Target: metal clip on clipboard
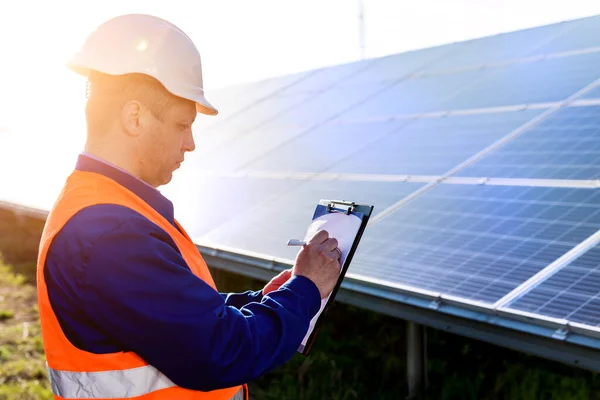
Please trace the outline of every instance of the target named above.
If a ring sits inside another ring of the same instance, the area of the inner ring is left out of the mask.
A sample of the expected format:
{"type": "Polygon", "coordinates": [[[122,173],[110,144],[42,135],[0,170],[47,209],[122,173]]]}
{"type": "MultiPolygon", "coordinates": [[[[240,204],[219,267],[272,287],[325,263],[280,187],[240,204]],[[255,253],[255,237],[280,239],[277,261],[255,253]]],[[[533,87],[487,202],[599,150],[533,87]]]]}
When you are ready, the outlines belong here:
{"type": "Polygon", "coordinates": [[[335,209],[335,205],[338,204],[344,206],[348,206],[345,212],[347,216],[348,215],[354,211],[356,207],[356,203],[354,202],[348,202],[341,200],[343,201],[330,201],[327,205],[327,212],[340,212],[336,210],[335,209]]]}

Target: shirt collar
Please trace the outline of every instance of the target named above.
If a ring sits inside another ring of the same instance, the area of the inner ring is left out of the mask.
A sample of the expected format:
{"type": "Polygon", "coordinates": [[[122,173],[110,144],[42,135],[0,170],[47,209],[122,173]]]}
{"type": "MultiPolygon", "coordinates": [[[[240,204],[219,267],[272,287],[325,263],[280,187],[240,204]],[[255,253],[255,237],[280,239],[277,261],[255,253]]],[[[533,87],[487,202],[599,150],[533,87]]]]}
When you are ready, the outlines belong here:
{"type": "Polygon", "coordinates": [[[77,160],[76,169],[82,171],[98,173],[107,177],[115,181],[131,191],[147,203],[172,224],[174,225],[174,211],[172,202],[162,195],[158,190],[139,178],[111,163],[85,152],[80,154],[77,160]]]}

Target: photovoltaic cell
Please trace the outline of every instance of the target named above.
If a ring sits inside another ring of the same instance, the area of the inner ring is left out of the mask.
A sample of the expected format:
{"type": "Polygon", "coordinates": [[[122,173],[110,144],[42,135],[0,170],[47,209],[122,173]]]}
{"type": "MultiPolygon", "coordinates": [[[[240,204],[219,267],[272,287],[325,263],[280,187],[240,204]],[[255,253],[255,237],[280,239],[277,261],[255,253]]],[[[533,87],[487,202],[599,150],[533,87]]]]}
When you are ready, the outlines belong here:
{"type": "Polygon", "coordinates": [[[551,276],[541,284],[514,301],[508,307],[519,310],[530,312],[594,326],[600,326],[600,246],[596,246],[583,254],[577,259],[551,276]]]}
{"type": "Polygon", "coordinates": [[[349,271],[360,275],[457,296],[467,299],[491,303],[498,300],[592,234],[600,227],[600,191],[589,189],[445,185],[437,186],[402,207],[378,223],[367,228],[360,249],[349,271]]]}
{"type": "Polygon", "coordinates": [[[327,170],[327,172],[352,173],[427,175],[441,175],[490,145],[539,114],[539,110],[523,111],[429,118],[408,121],[406,126],[389,134],[358,151],[351,157],[347,157],[327,170]]]}
{"type": "Polygon", "coordinates": [[[525,104],[555,102],[564,100],[600,77],[600,52],[512,64],[506,67],[494,68],[486,78],[467,88],[456,96],[446,101],[440,108],[450,110],[505,106],[525,104]]]}
{"type": "Polygon", "coordinates": [[[456,175],[462,176],[481,177],[557,179],[600,179],[600,106],[586,106],[562,108],[535,126],[497,150],[489,154],[456,175]]]}
{"type": "Polygon", "coordinates": [[[288,192],[257,207],[245,210],[232,219],[200,238],[200,243],[214,243],[273,256],[287,258],[293,260],[298,252],[297,248],[286,247],[287,240],[291,238],[303,239],[312,217],[317,203],[322,199],[348,200],[358,202],[367,202],[375,206],[375,215],[423,185],[418,183],[399,183],[363,182],[312,180],[314,181],[304,181],[288,192]]]}

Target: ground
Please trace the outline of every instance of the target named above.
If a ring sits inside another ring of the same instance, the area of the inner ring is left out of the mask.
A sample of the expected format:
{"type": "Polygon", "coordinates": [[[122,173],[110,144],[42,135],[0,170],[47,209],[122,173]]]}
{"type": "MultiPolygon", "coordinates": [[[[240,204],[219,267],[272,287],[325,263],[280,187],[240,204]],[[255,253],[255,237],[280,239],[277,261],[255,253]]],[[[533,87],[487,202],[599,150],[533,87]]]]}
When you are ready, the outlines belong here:
{"type": "Polygon", "coordinates": [[[24,276],[14,274],[10,268],[0,262],[0,400],[25,400],[52,399],[45,368],[45,360],[39,324],[35,286],[26,283],[24,276]]]}
{"type": "MultiPolygon", "coordinates": [[[[329,313],[310,356],[297,355],[289,362],[250,383],[251,400],[388,399],[404,399],[406,391],[405,376],[405,359],[406,349],[404,321],[335,302],[329,313]]],[[[597,374],[440,331],[428,329],[428,359],[430,388],[424,399],[493,400],[521,400],[544,399],[569,400],[600,400],[600,378],[597,374]]],[[[11,212],[0,209],[0,253],[4,255],[5,263],[0,262],[0,400],[40,400],[51,399],[40,332],[35,287],[35,261],[43,222],[25,217],[16,217],[11,212]]],[[[264,283],[221,271],[212,270],[219,289],[223,291],[240,291],[260,288],[264,283]]]]}

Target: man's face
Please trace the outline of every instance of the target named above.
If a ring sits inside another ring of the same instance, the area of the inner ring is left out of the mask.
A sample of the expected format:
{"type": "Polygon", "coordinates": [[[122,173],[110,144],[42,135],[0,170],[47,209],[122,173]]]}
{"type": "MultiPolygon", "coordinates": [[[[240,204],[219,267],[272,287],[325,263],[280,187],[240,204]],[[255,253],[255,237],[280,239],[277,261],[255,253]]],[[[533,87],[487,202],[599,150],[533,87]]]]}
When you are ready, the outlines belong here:
{"type": "Polygon", "coordinates": [[[139,139],[139,150],[138,159],[140,163],[141,178],[155,187],[167,184],[171,181],[173,172],[183,163],[185,153],[195,150],[195,145],[192,133],[192,125],[196,117],[195,102],[181,101],[174,104],[160,114],[160,119],[153,115],[149,116],[139,139]]]}

